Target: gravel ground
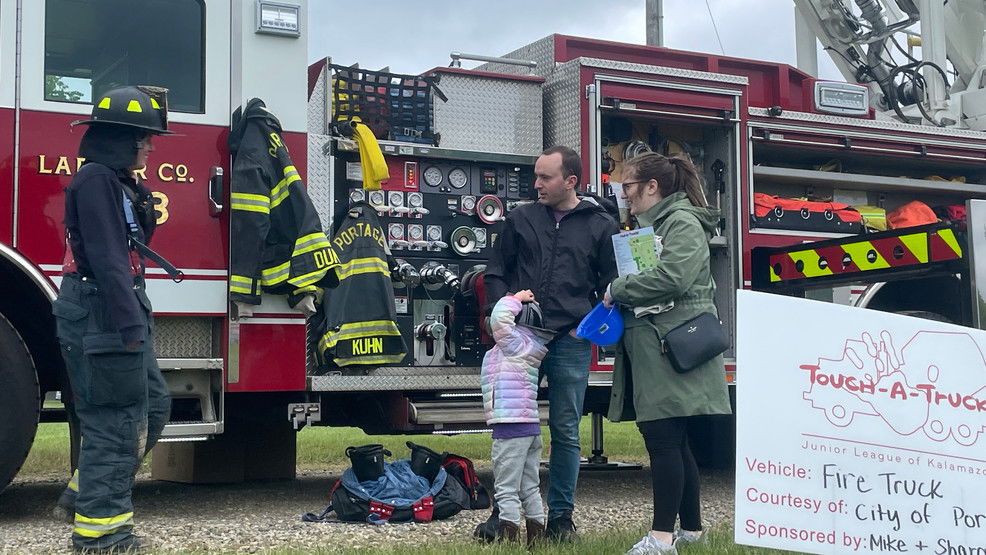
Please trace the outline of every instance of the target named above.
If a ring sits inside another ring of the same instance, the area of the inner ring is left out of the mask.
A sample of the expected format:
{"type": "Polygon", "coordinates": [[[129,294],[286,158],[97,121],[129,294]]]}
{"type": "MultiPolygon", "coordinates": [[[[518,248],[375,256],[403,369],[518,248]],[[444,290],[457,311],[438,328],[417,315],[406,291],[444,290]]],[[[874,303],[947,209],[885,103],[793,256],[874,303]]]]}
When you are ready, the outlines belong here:
{"type": "MultiPolygon", "coordinates": [[[[155,549],[254,552],[275,548],[359,547],[392,543],[442,543],[469,538],[474,526],[487,518],[489,511],[464,511],[448,520],[422,524],[399,524],[379,526],[337,523],[301,523],[301,513],[322,510],[327,503],[328,491],[342,470],[300,470],[297,480],[233,485],[189,485],[152,480],[148,474],[139,475],[134,492],[138,533],[150,539],[155,549]]],[[[0,553],[46,552],[67,553],[69,549],[70,525],[52,520],[51,509],[63,486],[60,476],[33,477],[17,480],[0,495],[0,553]]],[[[580,478],[575,521],[580,534],[644,527],[650,520],[651,509],[649,468],[641,470],[584,472],[580,478]]],[[[703,471],[703,516],[708,528],[733,521],[732,471],[703,471]]],[[[477,468],[485,485],[493,484],[490,466],[477,468]]],[[[546,491],[547,473],[542,471],[542,492],[546,491]]]]}

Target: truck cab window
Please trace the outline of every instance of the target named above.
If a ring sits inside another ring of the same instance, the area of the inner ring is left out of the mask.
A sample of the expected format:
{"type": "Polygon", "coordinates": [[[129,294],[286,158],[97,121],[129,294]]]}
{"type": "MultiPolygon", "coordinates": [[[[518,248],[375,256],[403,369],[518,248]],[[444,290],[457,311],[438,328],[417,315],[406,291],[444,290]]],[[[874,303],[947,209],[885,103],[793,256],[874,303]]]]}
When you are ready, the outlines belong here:
{"type": "Polygon", "coordinates": [[[205,9],[202,0],[47,0],[45,14],[45,100],[78,103],[88,103],[110,89],[128,85],[152,85],[168,87],[169,111],[200,113],[204,112],[204,25],[205,9]]]}

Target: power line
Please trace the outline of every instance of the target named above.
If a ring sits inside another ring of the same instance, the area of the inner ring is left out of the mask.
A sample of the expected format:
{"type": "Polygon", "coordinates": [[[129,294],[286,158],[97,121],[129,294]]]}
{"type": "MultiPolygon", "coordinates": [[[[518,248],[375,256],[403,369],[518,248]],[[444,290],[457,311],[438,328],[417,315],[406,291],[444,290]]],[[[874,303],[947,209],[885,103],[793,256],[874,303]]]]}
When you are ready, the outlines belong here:
{"type": "Polygon", "coordinates": [[[706,6],[711,19],[717,40],[721,51],[724,56],[725,52],[723,46],[716,23],[715,18],[712,12],[709,0],[705,0],[706,6]]]}

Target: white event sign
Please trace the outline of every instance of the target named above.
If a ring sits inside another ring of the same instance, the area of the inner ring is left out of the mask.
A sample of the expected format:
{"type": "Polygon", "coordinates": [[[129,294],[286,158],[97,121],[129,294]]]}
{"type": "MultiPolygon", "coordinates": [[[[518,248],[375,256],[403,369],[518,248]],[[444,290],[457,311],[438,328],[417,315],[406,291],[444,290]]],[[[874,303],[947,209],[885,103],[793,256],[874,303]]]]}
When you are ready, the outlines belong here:
{"type": "Polygon", "coordinates": [[[735,543],[814,553],[904,553],[934,555],[986,555],[986,332],[943,323],[822,302],[749,291],[737,292],[737,446],[735,506],[735,543]]]}

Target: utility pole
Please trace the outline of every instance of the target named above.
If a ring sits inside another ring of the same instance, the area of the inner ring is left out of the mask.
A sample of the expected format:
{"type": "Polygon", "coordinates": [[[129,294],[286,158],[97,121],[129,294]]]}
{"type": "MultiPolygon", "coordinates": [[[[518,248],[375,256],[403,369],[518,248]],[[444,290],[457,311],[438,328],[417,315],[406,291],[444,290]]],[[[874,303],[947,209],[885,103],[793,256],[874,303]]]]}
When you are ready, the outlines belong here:
{"type": "Polygon", "coordinates": [[[649,46],[664,46],[663,35],[663,0],[645,0],[646,7],[645,11],[646,33],[646,44],[649,46]]]}

